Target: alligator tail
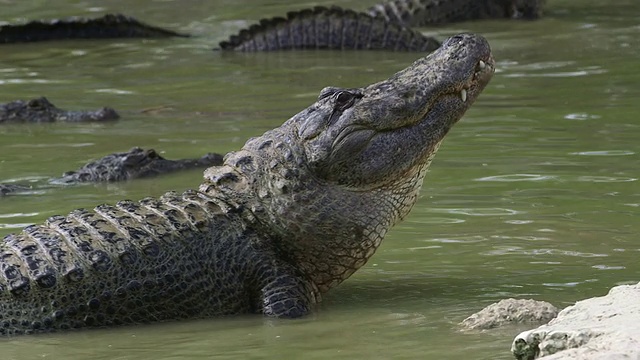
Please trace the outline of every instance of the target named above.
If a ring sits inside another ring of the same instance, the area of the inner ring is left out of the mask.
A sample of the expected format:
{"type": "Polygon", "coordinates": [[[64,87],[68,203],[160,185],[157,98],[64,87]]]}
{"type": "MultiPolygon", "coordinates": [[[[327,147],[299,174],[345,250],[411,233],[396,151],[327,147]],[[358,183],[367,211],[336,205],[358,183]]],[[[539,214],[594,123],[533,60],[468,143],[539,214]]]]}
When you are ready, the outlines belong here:
{"type": "Polygon", "coordinates": [[[360,49],[431,52],[440,46],[438,41],[419,32],[397,24],[387,21],[382,18],[375,18],[365,13],[344,9],[334,6],[329,8],[319,6],[312,8],[288,13],[286,18],[279,17],[261,20],[259,24],[254,25],[227,40],[220,43],[220,48],[224,50],[243,51],[247,52],[298,49],[328,49],[351,50],[360,49]]]}

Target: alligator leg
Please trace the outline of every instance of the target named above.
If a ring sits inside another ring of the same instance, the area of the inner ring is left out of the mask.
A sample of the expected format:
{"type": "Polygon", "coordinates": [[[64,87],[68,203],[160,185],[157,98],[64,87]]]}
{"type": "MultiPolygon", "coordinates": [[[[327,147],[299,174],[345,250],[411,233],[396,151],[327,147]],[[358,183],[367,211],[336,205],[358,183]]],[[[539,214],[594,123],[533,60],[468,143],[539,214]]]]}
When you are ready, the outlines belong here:
{"type": "Polygon", "coordinates": [[[297,318],[308,314],[311,310],[312,304],[317,302],[313,294],[317,292],[313,288],[311,284],[295,274],[291,267],[273,266],[273,262],[265,264],[256,275],[260,278],[261,287],[260,292],[261,308],[260,312],[268,316],[287,318],[297,318]]]}

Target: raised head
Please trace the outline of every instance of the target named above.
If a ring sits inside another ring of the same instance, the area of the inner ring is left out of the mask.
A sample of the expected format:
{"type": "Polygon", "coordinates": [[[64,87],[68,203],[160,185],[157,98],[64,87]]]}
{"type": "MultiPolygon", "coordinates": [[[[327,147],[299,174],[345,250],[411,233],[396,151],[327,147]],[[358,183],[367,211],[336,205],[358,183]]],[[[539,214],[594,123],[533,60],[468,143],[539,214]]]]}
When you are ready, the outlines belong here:
{"type": "Polygon", "coordinates": [[[415,202],[428,166],[449,129],[461,118],[490,80],[494,71],[494,61],[487,41],[479,35],[461,34],[448,39],[439,49],[385,80],[362,88],[324,88],[316,102],[290,119],[281,126],[247,142],[241,151],[228,155],[224,167],[207,169],[201,190],[215,196],[231,199],[241,207],[250,221],[273,238],[277,249],[298,268],[323,292],[345,279],[366,262],[376,249],[389,228],[406,215],[415,202]]]}

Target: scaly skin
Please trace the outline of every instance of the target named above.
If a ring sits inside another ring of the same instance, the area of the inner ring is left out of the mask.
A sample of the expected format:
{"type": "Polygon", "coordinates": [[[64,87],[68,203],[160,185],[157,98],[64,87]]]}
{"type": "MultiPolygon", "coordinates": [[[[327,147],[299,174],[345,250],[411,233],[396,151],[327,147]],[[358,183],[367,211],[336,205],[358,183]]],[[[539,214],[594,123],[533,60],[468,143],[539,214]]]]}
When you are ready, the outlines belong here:
{"type": "Polygon", "coordinates": [[[221,165],[222,163],[222,155],[213,153],[208,153],[197,159],[189,159],[169,160],[162,157],[153,149],[146,150],[136,147],[126,152],[116,153],[110,154],[98,160],[89,163],[77,170],[64,173],[61,178],[53,179],[53,183],[105,182],[124,181],[139,178],[149,177],[181,170],[221,165]]]}
{"type": "MultiPolygon", "coordinates": [[[[430,25],[489,18],[513,18],[534,19],[540,17],[545,0],[390,0],[374,5],[363,13],[334,6],[330,8],[320,7],[289,12],[285,17],[267,18],[220,43],[221,50],[250,51],[266,51],[300,49],[337,49],[344,50],[367,49],[413,51],[433,51],[439,42],[407,27],[430,25]]],[[[189,37],[189,35],[141,23],[134,18],[118,14],[109,14],[97,19],[75,18],[47,21],[33,21],[25,24],[0,26],[0,43],[11,43],[69,39],[89,39],[130,37],[189,37]]]]}
{"type": "Polygon", "coordinates": [[[61,110],[51,103],[44,97],[39,97],[27,101],[19,100],[13,101],[8,103],[0,104],[0,124],[5,123],[30,122],[40,122],[38,123],[59,121],[70,122],[95,122],[116,120],[120,117],[114,109],[106,107],[93,111],[71,111],[61,110]]]}
{"type": "Polygon", "coordinates": [[[390,0],[373,6],[366,11],[371,16],[383,18],[388,21],[408,26],[421,26],[491,18],[505,18],[536,19],[542,15],[542,9],[546,0],[417,0],[390,0]]]}
{"type": "MultiPolygon", "coordinates": [[[[151,177],[182,170],[201,168],[221,165],[223,161],[223,156],[216,153],[208,153],[199,158],[171,160],[163,158],[153,149],[146,150],[136,147],[126,152],[114,153],[88,163],[77,170],[66,172],[59,178],[49,179],[49,184],[71,184],[91,182],[110,182],[125,181],[140,178],[151,177]]],[[[31,187],[18,184],[0,184],[0,196],[31,190],[31,187]]]]}
{"type": "Polygon", "coordinates": [[[107,14],[101,17],[92,19],[82,18],[71,18],[48,21],[33,21],[19,25],[6,25],[0,26],[0,44],[43,41],[66,39],[89,39],[112,38],[146,38],[179,37],[189,37],[189,35],[179,33],[169,30],[144,24],[134,18],[119,14],[107,14]]]}
{"type": "Polygon", "coordinates": [[[281,17],[261,20],[259,23],[239,32],[220,44],[221,50],[248,51],[266,51],[300,49],[373,50],[414,51],[429,52],[435,50],[440,44],[437,40],[423,35],[419,32],[386,20],[372,17],[367,14],[341,8],[334,6],[329,8],[319,6],[312,9],[307,9],[288,13],[286,19],[281,17]]]}
{"type": "Polygon", "coordinates": [[[226,155],[224,165],[207,169],[199,191],[190,190],[182,194],[168,193],[158,199],[147,198],[137,202],[123,201],[48,219],[44,224],[27,227],[20,233],[6,236],[0,247],[0,333],[19,334],[71,328],[125,324],[250,312],[279,317],[296,317],[308,314],[324,293],[346,279],[371,257],[390,228],[407,215],[415,202],[428,167],[445,135],[476,99],[493,74],[494,64],[488,43],[481,36],[462,34],[447,40],[442,47],[386,80],[358,89],[325,88],[316,102],[275,129],[248,141],[240,151],[226,155]]]}

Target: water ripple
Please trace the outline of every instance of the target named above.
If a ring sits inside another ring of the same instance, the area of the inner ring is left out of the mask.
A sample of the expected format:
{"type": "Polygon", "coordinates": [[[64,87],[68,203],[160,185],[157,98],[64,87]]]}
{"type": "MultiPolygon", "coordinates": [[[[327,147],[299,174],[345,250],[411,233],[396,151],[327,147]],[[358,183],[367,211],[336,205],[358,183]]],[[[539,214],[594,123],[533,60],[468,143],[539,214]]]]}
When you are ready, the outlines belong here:
{"type": "Polygon", "coordinates": [[[28,226],[33,225],[33,223],[12,223],[10,224],[0,223],[0,229],[22,229],[28,226]]]}
{"type": "Polygon", "coordinates": [[[433,217],[425,217],[427,218],[415,219],[410,221],[414,223],[427,224],[457,224],[466,222],[466,220],[464,219],[455,218],[433,217]]]}
{"type": "Polygon", "coordinates": [[[110,89],[107,88],[103,89],[98,89],[94,90],[94,92],[99,93],[105,93],[121,95],[135,94],[135,92],[127,90],[114,89],[110,89]]]}
{"type": "Polygon", "coordinates": [[[582,252],[570,250],[552,249],[548,249],[544,248],[540,249],[526,249],[519,247],[512,246],[510,247],[505,247],[479,253],[482,255],[510,255],[514,254],[527,255],[529,256],[534,255],[556,255],[578,257],[586,258],[601,257],[608,257],[608,254],[582,252]]]}
{"type": "Polygon", "coordinates": [[[485,177],[474,179],[474,181],[484,181],[507,182],[530,181],[538,181],[553,180],[557,178],[554,176],[535,174],[507,174],[505,175],[501,175],[485,177]]]}
{"type": "Polygon", "coordinates": [[[565,283],[545,283],[541,284],[544,286],[559,287],[574,287],[582,283],[583,282],[569,282],[565,283]]]}
{"type": "Polygon", "coordinates": [[[627,150],[603,150],[601,151],[593,151],[573,152],[568,154],[570,155],[593,156],[622,156],[633,155],[636,153],[635,152],[627,150]]]}
{"type": "Polygon", "coordinates": [[[565,119],[572,120],[580,120],[580,121],[592,119],[600,119],[601,117],[602,116],[585,113],[572,113],[564,116],[565,119]]]}
{"type": "Polygon", "coordinates": [[[605,69],[583,69],[585,70],[568,71],[564,72],[550,73],[541,73],[537,74],[527,73],[518,73],[506,74],[505,77],[517,78],[524,77],[577,77],[593,75],[599,74],[603,74],[609,72],[605,69]]]}
{"type": "Polygon", "coordinates": [[[0,214],[0,218],[6,218],[25,217],[29,217],[38,216],[41,214],[38,212],[34,212],[30,213],[16,213],[0,214]]]}
{"type": "Polygon", "coordinates": [[[580,176],[579,178],[578,176],[578,181],[584,182],[605,183],[628,182],[633,182],[638,180],[637,178],[623,177],[596,176],[580,176]]]}
{"type": "Polygon", "coordinates": [[[627,268],[624,266],[617,266],[599,265],[594,265],[591,267],[600,270],[623,270],[627,268]]]}
{"type": "Polygon", "coordinates": [[[526,224],[530,224],[534,222],[533,220],[507,220],[503,222],[505,223],[517,225],[526,224]]]}
{"type": "Polygon", "coordinates": [[[63,81],[56,80],[38,79],[0,79],[0,85],[15,84],[60,84],[65,82],[63,81]]]}
{"type": "Polygon", "coordinates": [[[430,212],[446,213],[451,214],[463,215],[474,216],[509,216],[519,214],[522,212],[515,210],[511,209],[499,208],[448,208],[450,209],[442,208],[435,208],[430,210],[430,212]]]}

